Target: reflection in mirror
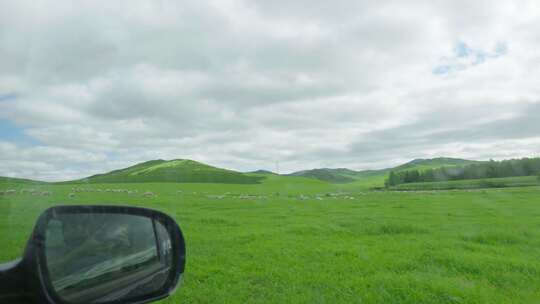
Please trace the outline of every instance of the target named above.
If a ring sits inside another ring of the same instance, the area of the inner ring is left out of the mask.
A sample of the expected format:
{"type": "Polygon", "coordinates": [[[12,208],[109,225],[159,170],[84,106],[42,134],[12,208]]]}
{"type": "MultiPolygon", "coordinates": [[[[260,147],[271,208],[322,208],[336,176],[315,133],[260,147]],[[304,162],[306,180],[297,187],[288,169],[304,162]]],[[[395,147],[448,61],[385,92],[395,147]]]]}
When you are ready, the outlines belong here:
{"type": "Polygon", "coordinates": [[[49,278],[55,291],[62,300],[72,303],[104,303],[135,298],[141,296],[146,296],[158,291],[163,287],[169,275],[173,261],[170,235],[165,227],[159,222],[146,217],[134,215],[97,213],[75,213],[73,214],[57,214],[48,223],[46,231],[45,252],[49,278]]]}

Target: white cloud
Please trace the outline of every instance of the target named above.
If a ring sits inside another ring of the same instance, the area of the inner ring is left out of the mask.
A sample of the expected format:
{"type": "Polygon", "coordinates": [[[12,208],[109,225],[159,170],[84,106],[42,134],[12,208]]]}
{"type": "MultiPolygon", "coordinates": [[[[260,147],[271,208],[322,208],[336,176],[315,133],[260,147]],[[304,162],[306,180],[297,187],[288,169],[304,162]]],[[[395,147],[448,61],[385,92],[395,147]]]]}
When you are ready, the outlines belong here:
{"type": "Polygon", "coordinates": [[[539,46],[540,8],[537,1],[408,1],[244,1],[164,1],[83,1],[75,5],[68,1],[9,1],[0,3],[0,97],[0,118],[14,123],[38,143],[34,147],[4,140],[0,174],[59,180],[83,176],[145,160],[159,158],[191,158],[238,170],[271,169],[278,160],[283,172],[320,166],[360,168],[384,167],[411,158],[441,155],[477,158],[526,156],[538,154],[535,120],[540,114],[540,89],[537,84],[540,74],[539,46]]]}

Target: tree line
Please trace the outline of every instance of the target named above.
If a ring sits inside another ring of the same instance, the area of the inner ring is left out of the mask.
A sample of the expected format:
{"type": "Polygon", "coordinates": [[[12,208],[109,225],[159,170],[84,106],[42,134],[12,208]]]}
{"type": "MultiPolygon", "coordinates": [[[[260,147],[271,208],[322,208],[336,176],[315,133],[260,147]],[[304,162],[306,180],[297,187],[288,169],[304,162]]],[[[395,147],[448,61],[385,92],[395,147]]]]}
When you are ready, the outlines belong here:
{"type": "Polygon", "coordinates": [[[393,186],[404,183],[425,182],[444,181],[454,180],[475,179],[521,176],[532,176],[537,175],[540,180],[540,158],[523,158],[521,159],[515,159],[499,161],[489,161],[476,163],[458,167],[444,167],[432,169],[420,170],[391,171],[388,178],[385,182],[386,187],[393,186]]]}

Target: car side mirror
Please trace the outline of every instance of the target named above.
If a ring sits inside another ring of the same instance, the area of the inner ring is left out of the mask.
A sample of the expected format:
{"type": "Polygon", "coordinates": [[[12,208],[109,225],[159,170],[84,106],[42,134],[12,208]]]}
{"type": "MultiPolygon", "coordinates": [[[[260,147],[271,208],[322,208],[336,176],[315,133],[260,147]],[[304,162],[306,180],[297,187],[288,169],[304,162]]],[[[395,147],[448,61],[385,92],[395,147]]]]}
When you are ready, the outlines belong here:
{"type": "Polygon", "coordinates": [[[33,232],[28,242],[23,258],[8,264],[0,265],[0,302],[14,303],[18,301],[55,304],[118,303],[146,303],[165,298],[175,290],[184,271],[185,263],[185,243],[180,228],[172,218],[161,212],[143,208],[116,206],[58,206],[46,210],[38,219],[33,232]]]}

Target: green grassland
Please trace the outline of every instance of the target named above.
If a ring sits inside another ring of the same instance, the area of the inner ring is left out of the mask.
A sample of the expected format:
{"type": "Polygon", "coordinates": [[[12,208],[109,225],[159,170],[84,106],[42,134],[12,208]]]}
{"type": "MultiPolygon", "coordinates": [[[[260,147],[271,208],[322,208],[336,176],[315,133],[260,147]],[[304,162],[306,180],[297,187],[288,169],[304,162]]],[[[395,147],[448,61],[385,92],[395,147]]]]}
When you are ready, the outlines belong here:
{"type": "Polygon", "coordinates": [[[397,185],[390,188],[392,190],[440,190],[463,189],[497,188],[508,187],[540,186],[540,179],[536,176],[520,176],[518,177],[492,178],[484,179],[458,180],[453,181],[431,182],[407,183],[397,185]]]}
{"type": "Polygon", "coordinates": [[[160,303],[540,303],[540,187],[525,187],[478,190],[406,192],[390,191],[369,191],[346,184],[333,184],[310,178],[259,174],[248,174],[252,177],[267,177],[257,184],[181,183],[133,183],[33,184],[0,182],[0,190],[32,188],[38,192],[51,191],[52,195],[13,194],[0,196],[0,261],[7,261],[20,256],[35,220],[42,211],[57,204],[122,204],[159,209],[173,216],[182,227],[187,243],[187,265],[182,287],[170,298],[160,303]],[[96,189],[124,189],[136,192],[96,192],[96,189]],[[155,197],[141,197],[144,191],[154,191],[155,197]],[[73,188],[94,189],[81,191],[73,188]]]}

